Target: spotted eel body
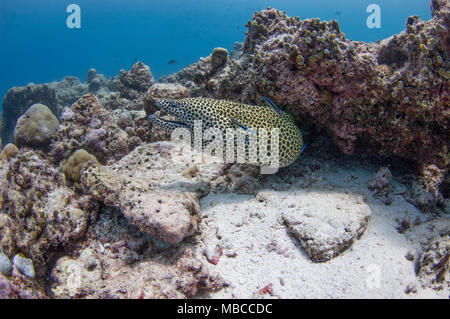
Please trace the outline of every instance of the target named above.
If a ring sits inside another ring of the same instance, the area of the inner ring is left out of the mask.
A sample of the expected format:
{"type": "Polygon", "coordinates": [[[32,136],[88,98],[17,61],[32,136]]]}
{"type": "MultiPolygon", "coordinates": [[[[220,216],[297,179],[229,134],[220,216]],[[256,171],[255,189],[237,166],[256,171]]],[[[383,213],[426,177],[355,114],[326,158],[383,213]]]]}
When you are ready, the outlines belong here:
{"type": "Polygon", "coordinates": [[[275,128],[279,128],[279,166],[284,167],[293,163],[302,152],[303,148],[303,140],[301,131],[296,125],[292,116],[285,112],[278,109],[270,100],[266,99],[270,106],[264,106],[250,105],[232,101],[207,98],[186,98],[184,99],[157,99],[155,102],[156,106],[168,113],[176,117],[178,121],[170,121],[160,118],[153,114],[149,116],[149,121],[162,127],[169,132],[179,127],[184,127],[188,129],[192,132],[194,128],[194,121],[201,120],[203,130],[210,128],[217,128],[223,131],[229,128],[238,128],[252,133],[257,132],[259,128],[265,128],[268,132],[269,146],[271,138],[271,129],[275,128]]]}

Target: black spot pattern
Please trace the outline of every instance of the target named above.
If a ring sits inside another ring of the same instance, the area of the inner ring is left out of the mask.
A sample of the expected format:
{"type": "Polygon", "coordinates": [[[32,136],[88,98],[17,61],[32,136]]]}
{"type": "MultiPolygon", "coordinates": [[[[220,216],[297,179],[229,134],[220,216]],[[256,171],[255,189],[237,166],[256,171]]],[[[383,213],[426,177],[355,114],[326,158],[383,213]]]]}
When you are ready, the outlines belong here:
{"type": "MultiPolygon", "coordinates": [[[[270,151],[271,139],[271,129],[275,128],[279,128],[279,167],[289,166],[300,155],[303,145],[302,133],[296,125],[292,116],[284,112],[280,115],[270,107],[266,106],[262,106],[250,105],[232,101],[206,98],[187,98],[178,100],[162,99],[158,99],[155,104],[168,113],[177,117],[179,121],[185,124],[192,132],[194,128],[194,120],[201,120],[203,131],[209,128],[217,128],[223,131],[223,139],[225,142],[225,129],[238,127],[232,122],[231,118],[234,118],[239,123],[248,127],[251,131],[256,132],[262,128],[267,129],[268,139],[268,148],[270,151]]],[[[245,158],[247,162],[263,164],[258,158],[262,159],[268,156],[258,156],[256,158],[249,158],[248,138],[246,141],[245,158]]],[[[155,123],[169,130],[173,129],[173,124],[168,123],[165,125],[164,120],[158,119],[155,123]]],[[[241,129],[244,134],[252,134],[241,129]]],[[[235,154],[238,150],[235,146],[235,154]]],[[[237,139],[235,135],[235,144],[237,139]]]]}

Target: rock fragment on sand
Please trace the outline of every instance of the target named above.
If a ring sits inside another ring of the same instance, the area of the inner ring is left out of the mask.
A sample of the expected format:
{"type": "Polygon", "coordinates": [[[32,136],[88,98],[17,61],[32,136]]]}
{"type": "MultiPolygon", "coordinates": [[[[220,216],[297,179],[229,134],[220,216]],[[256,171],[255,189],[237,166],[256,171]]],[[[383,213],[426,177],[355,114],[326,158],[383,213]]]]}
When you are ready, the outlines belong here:
{"type": "Polygon", "coordinates": [[[3,149],[0,154],[0,161],[7,161],[11,158],[15,157],[19,152],[18,147],[11,143],[8,143],[3,149]]]}
{"type": "Polygon", "coordinates": [[[30,278],[34,278],[35,276],[35,271],[34,267],[33,262],[31,259],[27,258],[20,254],[18,254],[13,257],[13,264],[21,273],[30,278]]]}
{"type": "Polygon", "coordinates": [[[325,262],[337,256],[353,244],[352,243],[362,235],[367,226],[371,216],[371,210],[362,200],[355,196],[343,194],[327,194],[317,193],[315,195],[316,199],[313,204],[302,206],[297,210],[283,213],[282,218],[289,229],[300,242],[303,247],[311,257],[314,262],[325,262]]]}

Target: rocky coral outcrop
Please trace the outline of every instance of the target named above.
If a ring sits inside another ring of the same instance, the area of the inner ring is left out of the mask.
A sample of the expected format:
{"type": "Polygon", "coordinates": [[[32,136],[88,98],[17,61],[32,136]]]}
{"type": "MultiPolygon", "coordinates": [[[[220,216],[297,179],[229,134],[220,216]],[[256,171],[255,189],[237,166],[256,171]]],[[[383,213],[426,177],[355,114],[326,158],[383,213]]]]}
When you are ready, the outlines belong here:
{"type": "Polygon", "coordinates": [[[58,128],[59,122],[57,118],[47,106],[42,104],[34,104],[19,118],[14,129],[14,136],[15,144],[19,146],[39,147],[43,147],[47,146],[58,128]]]}
{"type": "MultiPolygon", "coordinates": [[[[122,172],[127,172],[125,177],[108,167],[104,167],[92,160],[74,166],[84,174],[80,181],[86,194],[74,191],[67,182],[62,172],[54,167],[52,162],[44,159],[44,152],[21,148],[16,156],[0,162],[0,249],[1,253],[0,298],[40,298],[47,297],[48,272],[52,271],[52,297],[64,298],[181,298],[192,297],[200,291],[214,291],[223,287],[224,283],[218,276],[209,273],[182,240],[196,231],[201,218],[197,195],[173,189],[155,188],[151,180],[132,179],[131,168],[122,167],[122,172]],[[62,253],[66,254],[55,263],[55,258],[62,253]],[[105,205],[99,206],[97,200],[102,201],[105,205]]],[[[141,147],[141,152],[146,152],[146,148],[141,147]]],[[[160,146],[161,151],[168,150],[160,146]]],[[[127,161],[118,161],[122,165],[127,161]]]]}
{"type": "Polygon", "coordinates": [[[81,183],[84,191],[88,194],[93,194],[95,198],[110,206],[118,207],[132,224],[137,226],[143,232],[148,233],[170,243],[177,243],[196,232],[198,224],[201,220],[201,214],[196,195],[175,190],[163,190],[152,187],[152,180],[143,178],[134,174],[121,175],[116,171],[97,165],[92,165],[85,170],[81,178],[81,183]]]}
{"type": "Polygon", "coordinates": [[[443,183],[445,171],[438,168],[435,164],[424,166],[421,176],[415,176],[411,178],[408,189],[404,194],[405,199],[424,213],[432,213],[439,214],[443,211],[445,211],[445,200],[440,188],[443,183]]]}
{"type": "Polygon", "coordinates": [[[135,63],[130,71],[121,70],[118,78],[115,82],[115,86],[120,93],[121,97],[131,100],[136,100],[142,97],[143,94],[152,86],[155,81],[148,66],[141,62],[135,63]]]}
{"type": "Polygon", "coordinates": [[[324,262],[339,255],[345,250],[358,238],[363,234],[367,226],[371,216],[371,211],[361,198],[355,196],[345,195],[316,194],[316,202],[321,204],[302,207],[296,212],[288,212],[283,214],[283,219],[289,229],[299,240],[303,247],[311,257],[314,262],[324,262]]]}
{"type": "Polygon", "coordinates": [[[84,193],[91,195],[106,205],[119,208],[130,223],[136,226],[142,231],[170,243],[177,243],[196,232],[201,219],[201,214],[197,198],[205,196],[211,192],[226,192],[235,191],[245,193],[252,193],[260,187],[257,177],[258,168],[239,165],[224,168],[223,164],[213,162],[198,164],[190,163],[190,157],[182,158],[177,157],[182,145],[169,142],[157,142],[149,144],[142,144],[118,161],[108,166],[97,165],[91,161],[76,170],[81,173],[80,183],[84,193]]]}
{"type": "MultiPolygon", "coordinates": [[[[94,93],[101,98],[106,95],[110,92],[115,90],[114,78],[107,79],[103,74],[99,74],[96,70],[92,68],[88,72],[86,83],[88,86],[88,90],[90,93],[94,93]]],[[[80,96],[84,94],[80,94],[80,96]]]]}
{"type": "Polygon", "coordinates": [[[26,283],[16,278],[13,280],[9,280],[7,277],[0,274],[0,299],[41,299],[46,298],[46,295],[30,282],[26,283]]]}
{"type": "Polygon", "coordinates": [[[17,119],[33,104],[43,104],[49,107],[52,113],[58,117],[64,107],[68,107],[77,100],[81,96],[90,92],[95,94],[101,99],[106,99],[116,90],[114,84],[114,78],[107,79],[103,74],[99,74],[92,68],[88,74],[86,82],[81,82],[79,78],[72,76],[66,76],[60,81],[55,81],[51,83],[39,84],[38,85],[31,83],[23,87],[13,87],[5,94],[2,104],[2,113],[0,116],[0,136],[4,142],[13,142],[13,130],[16,124],[17,119]]]}
{"type": "Polygon", "coordinates": [[[81,175],[83,172],[84,165],[89,161],[94,163],[98,163],[97,159],[86,151],[81,149],[73,153],[69,158],[65,164],[63,168],[64,173],[66,178],[74,182],[79,183],[81,175]]]}
{"type": "Polygon", "coordinates": [[[84,149],[95,156],[102,163],[106,163],[112,160],[118,160],[129,152],[130,148],[130,136],[118,126],[115,115],[101,105],[97,97],[91,94],[87,94],[74,103],[70,109],[66,108],[62,114],[62,122],[59,129],[53,137],[53,141],[50,147],[50,154],[54,160],[58,162],[67,158],[79,149],[84,149]]]}
{"type": "Polygon", "coordinates": [[[81,82],[79,78],[74,76],[66,76],[60,81],[55,81],[49,84],[53,88],[55,92],[58,103],[59,112],[63,107],[67,107],[74,103],[79,97],[89,92],[89,87],[87,83],[81,82]]]}
{"type": "Polygon", "coordinates": [[[141,231],[155,236],[169,243],[177,243],[181,241],[186,237],[191,235],[197,230],[197,226],[201,219],[201,214],[197,199],[194,195],[178,191],[153,189],[149,186],[145,187],[145,180],[139,183],[126,183],[124,177],[121,178],[104,167],[94,165],[86,169],[81,178],[81,183],[85,192],[89,194],[93,194],[95,198],[103,202],[109,206],[114,206],[120,208],[131,224],[136,225],[141,231]]]}

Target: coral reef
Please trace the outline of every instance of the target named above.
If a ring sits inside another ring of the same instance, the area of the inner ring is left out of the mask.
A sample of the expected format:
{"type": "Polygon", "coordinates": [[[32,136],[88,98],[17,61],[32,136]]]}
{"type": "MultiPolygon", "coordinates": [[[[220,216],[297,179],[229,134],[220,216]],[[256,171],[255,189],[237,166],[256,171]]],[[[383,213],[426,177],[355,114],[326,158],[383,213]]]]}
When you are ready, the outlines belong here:
{"type": "Polygon", "coordinates": [[[449,288],[449,193],[449,53],[450,4],[445,0],[431,0],[432,19],[424,22],[415,16],[408,18],[405,31],[375,44],[348,40],[336,21],[302,20],[271,8],[257,12],[249,22],[244,44],[237,43],[231,52],[218,47],[206,58],[156,83],[148,66],[140,62],[110,80],[90,68],[85,82],[70,76],[58,82],[11,88],[4,97],[0,125],[1,145],[6,144],[0,155],[0,298],[189,298],[217,292],[229,297],[318,297],[418,295],[427,289],[435,296],[443,296],[449,288]],[[166,141],[170,136],[147,123],[149,113],[168,117],[155,109],[154,99],[192,97],[213,97],[260,105],[265,95],[294,116],[297,123],[321,134],[310,146],[312,156],[303,156],[292,165],[272,176],[261,176],[256,165],[222,164],[202,153],[203,163],[192,163],[187,144],[166,141]],[[385,288],[368,291],[366,265],[380,263],[392,270],[384,274],[385,288]],[[398,158],[414,165],[420,176],[407,175],[400,183],[391,173],[398,158]],[[376,156],[384,162],[373,167],[363,158],[376,156]],[[326,133],[332,137],[334,144],[321,141],[326,133]]]}
{"type": "Polygon", "coordinates": [[[52,113],[59,116],[63,107],[68,107],[77,100],[81,96],[90,92],[95,93],[101,100],[109,98],[112,91],[115,91],[114,78],[106,79],[104,75],[98,74],[93,69],[88,72],[88,78],[85,82],[81,82],[77,77],[71,76],[66,76],[60,81],[38,85],[31,83],[23,87],[13,87],[5,94],[2,104],[2,112],[0,116],[0,136],[4,142],[13,142],[13,130],[16,124],[17,119],[33,104],[43,104],[49,107],[52,113]]]}
{"type": "Polygon", "coordinates": [[[444,170],[440,170],[436,165],[432,164],[424,167],[420,176],[415,176],[411,178],[408,189],[404,195],[405,199],[412,204],[425,213],[434,213],[438,214],[442,211],[445,211],[445,200],[440,190],[440,186],[443,184],[444,174],[444,170]]]}
{"type": "Polygon", "coordinates": [[[433,18],[425,22],[416,17],[409,17],[405,31],[379,43],[367,43],[351,41],[345,37],[336,21],[305,20],[289,17],[283,12],[271,8],[257,12],[249,23],[242,54],[238,60],[229,59],[224,66],[213,72],[212,56],[205,58],[175,74],[161,79],[164,82],[177,82],[188,88],[193,96],[225,98],[251,103],[262,103],[262,96],[267,96],[293,114],[298,123],[311,122],[329,132],[340,149],[347,154],[375,155],[402,158],[418,164],[435,164],[441,169],[447,169],[449,144],[448,129],[450,116],[448,112],[449,94],[447,88],[450,82],[448,63],[448,1],[436,0],[431,3],[433,18]]]}
{"type": "MultiPolygon", "coordinates": [[[[172,243],[177,243],[196,232],[201,221],[201,214],[198,202],[198,197],[205,196],[212,191],[222,192],[231,190],[235,181],[249,174],[243,169],[232,168],[228,174],[229,180],[223,180],[219,178],[222,169],[222,165],[202,163],[198,165],[183,161],[177,162],[171,157],[171,152],[181,147],[168,142],[158,142],[139,146],[120,160],[109,166],[96,165],[92,163],[88,166],[82,166],[82,173],[80,183],[84,192],[91,195],[106,205],[119,208],[130,223],[136,226],[143,232],[153,235],[162,240],[172,243]]],[[[252,172],[259,172],[256,167],[252,172]]]]}
{"type": "MultiPolygon", "coordinates": [[[[201,220],[201,215],[197,200],[197,195],[173,189],[154,188],[155,179],[141,179],[138,174],[134,180],[130,174],[127,159],[117,162],[115,169],[101,166],[90,155],[87,162],[70,160],[59,170],[54,167],[55,163],[44,158],[45,152],[21,148],[16,156],[0,163],[0,234],[1,268],[4,275],[0,276],[1,298],[40,298],[47,297],[48,272],[52,272],[52,297],[65,298],[73,297],[80,298],[179,298],[192,297],[200,291],[215,291],[225,285],[218,276],[209,273],[182,240],[196,231],[201,220]],[[86,193],[80,192],[80,188],[69,188],[63,173],[63,168],[68,177],[82,173],[80,184],[86,193]],[[122,176],[116,172],[119,168],[128,175],[122,176]],[[123,211],[113,210],[112,206],[118,207],[123,211]],[[170,248],[165,242],[176,244],[170,248]],[[106,205],[98,205],[99,200],[106,205]],[[163,239],[158,240],[150,234],[163,239]],[[144,273],[146,280],[141,280],[144,273]],[[68,166],[72,169],[69,175],[68,166]]],[[[136,160],[142,156],[134,151],[130,158],[136,160]]],[[[164,152],[167,148],[154,146],[155,158],[158,149],[164,152]]],[[[140,152],[148,153],[147,146],[139,148],[140,152]]],[[[75,152],[75,158],[80,154],[85,159],[85,152],[75,152]]],[[[163,158],[157,165],[166,165],[163,158]]],[[[134,161],[135,165],[142,166],[140,162],[134,161]]],[[[148,171],[143,167],[140,172],[148,171]]]]}
{"type": "Polygon", "coordinates": [[[46,297],[44,293],[40,291],[30,282],[26,283],[22,281],[17,279],[13,280],[9,280],[4,276],[0,274],[0,299],[42,299],[46,297]]]}
{"type": "Polygon", "coordinates": [[[34,104],[19,118],[14,130],[14,136],[15,144],[19,146],[42,147],[49,144],[53,136],[58,128],[59,122],[57,118],[47,106],[42,104],[34,104]]]}
{"type": "Polygon", "coordinates": [[[200,61],[172,75],[160,78],[160,82],[167,83],[178,83],[189,89],[192,96],[206,96],[206,90],[214,91],[220,78],[227,78],[230,71],[230,64],[234,64],[236,63],[233,59],[228,59],[228,52],[222,48],[215,48],[211,54],[211,55],[205,58],[201,58],[200,61]]]}

